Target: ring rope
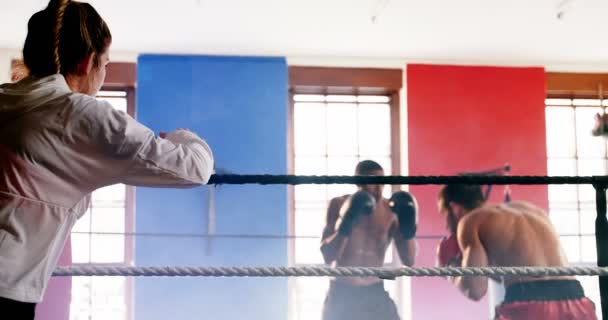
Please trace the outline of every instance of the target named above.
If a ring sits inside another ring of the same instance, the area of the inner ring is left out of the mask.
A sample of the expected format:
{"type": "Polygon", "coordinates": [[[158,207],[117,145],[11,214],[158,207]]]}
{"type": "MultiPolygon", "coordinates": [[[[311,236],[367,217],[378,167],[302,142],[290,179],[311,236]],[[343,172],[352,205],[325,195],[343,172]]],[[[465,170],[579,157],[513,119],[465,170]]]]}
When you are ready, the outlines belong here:
{"type": "Polygon", "coordinates": [[[585,184],[600,185],[604,186],[608,185],[608,176],[501,176],[495,175],[481,176],[471,175],[449,176],[337,176],[301,175],[243,175],[230,174],[226,175],[212,175],[208,183],[209,185],[230,184],[259,184],[263,185],[276,184],[286,184],[290,185],[309,184],[370,184],[409,185],[450,184],[478,184],[507,185],[511,184],[530,185],[563,184],[585,184]]]}
{"type": "MultiPolygon", "coordinates": [[[[111,236],[140,237],[176,238],[190,238],[213,239],[258,239],[262,240],[283,239],[320,239],[320,236],[316,235],[300,235],[278,234],[241,234],[237,233],[231,234],[226,233],[222,234],[187,233],[167,233],[145,232],[118,232],[74,231],[70,234],[94,235],[111,236]]],[[[565,233],[563,234],[559,234],[560,237],[571,237],[592,236],[596,235],[593,233],[565,233]]],[[[441,239],[445,237],[445,235],[416,235],[416,239],[441,239]]]]}
{"type": "Polygon", "coordinates": [[[423,267],[419,268],[407,267],[335,267],[337,268],[314,266],[282,267],[180,267],[176,266],[158,267],[99,266],[81,266],[59,267],[55,269],[53,276],[118,276],[171,277],[175,276],[184,277],[188,276],[207,277],[343,277],[378,277],[388,279],[405,276],[414,277],[459,276],[487,276],[502,277],[517,276],[540,277],[563,276],[608,276],[608,267],[587,267],[583,266],[561,267],[468,267],[464,268],[458,267],[423,267]]]}

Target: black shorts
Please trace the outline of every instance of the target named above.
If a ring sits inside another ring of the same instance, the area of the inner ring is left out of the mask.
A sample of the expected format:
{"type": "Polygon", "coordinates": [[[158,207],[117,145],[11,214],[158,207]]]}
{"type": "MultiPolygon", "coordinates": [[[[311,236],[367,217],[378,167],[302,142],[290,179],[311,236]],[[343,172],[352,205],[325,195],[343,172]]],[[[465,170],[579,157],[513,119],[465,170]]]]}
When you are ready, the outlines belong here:
{"type": "Polygon", "coordinates": [[[384,288],[383,282],[379,282],[375,284],[363,286],[357,286],[335,281],[331,281],[329,289],[324,303],[322,320],[400,320],[395,304],[390,297],[388,293],[384,288]]]}
{"type": "Polygon", "coordinates": [[[13,315],[9,318],[12,320],[34,320],[35,316],[36,303],[26,303],[0,297],[0,319],[4,319],[10,315],[13,315]]]}

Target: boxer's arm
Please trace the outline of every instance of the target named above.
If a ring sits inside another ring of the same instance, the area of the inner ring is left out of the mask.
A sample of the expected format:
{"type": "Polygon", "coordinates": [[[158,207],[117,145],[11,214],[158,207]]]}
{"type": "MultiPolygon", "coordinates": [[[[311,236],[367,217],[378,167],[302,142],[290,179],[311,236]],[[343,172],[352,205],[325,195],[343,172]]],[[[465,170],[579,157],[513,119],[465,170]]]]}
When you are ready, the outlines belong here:
{"type": "Polygon", "coordinates": [[[172,187],[190,187],[202,185],[207,183],[213,171],[214,163],[213,154],[208,144],[196,134],[187,130],[179,129],[168,134],[163,138],[153,138],[139,150],[136,157],[132,160],[129,168],[122,178],[120,182],[131,185],[157,187],[167,186],[172,187]]]}
{"type": "MultiPolygon", "coordinates": [[[[478,225],[475,221],[471,221],[470,219],[466,219],[459,224],[457,236],[460,247],[462,250],[462,258],[461,267],[488,267],[488,256],[479,238],[478,225]]],[[[461,276],[459,277],[454,277],[450,279],[460,290],[464,295],[473,300],[478,301],[486,294],[488,285],[488,278],[480,276],[469,276],[465,277],[461,276]]]]}
{"type": "Polygon", "coordinates": [[[82,150],[87,153],[88,161],[97,161],[98,164],[92,163],[101,170],[99,179],[105,185],[120,183],[137,186],[158,187],[189,188],[199,186],[207,183],[213,171],[214,165],[214,157],[209,145],[195,133],[184,130],[177,130],[168,135],[167,139],[157,138],[151,130],[124,112],[116,110],[107,101],[83,98],[76,102],[69,125],[66,129],[66,138],[74,144],[82,145],[82,150]]]}
{"type": "Polygon", "coordinates": [[[415,259],[417,251],[417,244],[415,238],[406,239],[398,229],[397,221],[391,227],[391,235],[395,243],[396,248],[400,259],[402,263],[407,266],[413,266],[415,262],[415,259]]]}
{"type": "Polygon", "coordinates": [[[346,246],[347,238],[341,235],[337,232],[335,227],[339,216],[340,208],[342,204],[341,198],[335,198],[331,200],[327,210],[326,223],[322,235],[321,252],[326,264],[330,264],[342,255],[346,246]]]}

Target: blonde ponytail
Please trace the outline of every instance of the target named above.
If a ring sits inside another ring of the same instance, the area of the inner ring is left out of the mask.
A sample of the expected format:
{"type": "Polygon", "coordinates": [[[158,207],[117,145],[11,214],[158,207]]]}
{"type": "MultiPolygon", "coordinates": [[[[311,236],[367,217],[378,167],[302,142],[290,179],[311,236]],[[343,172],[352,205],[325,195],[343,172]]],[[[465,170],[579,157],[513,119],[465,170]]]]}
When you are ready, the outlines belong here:
{"type": "Polygon", "coordinates": [[[56,73],[61,73],[61,61],[59,52],[60,38],[60,34],[63,23],[63,19],[65,11],[67,7],[71,1],[69,0],[59,0],[57,11],[55,28],[54,33],[54,58],[56,70],[56,73]]]}

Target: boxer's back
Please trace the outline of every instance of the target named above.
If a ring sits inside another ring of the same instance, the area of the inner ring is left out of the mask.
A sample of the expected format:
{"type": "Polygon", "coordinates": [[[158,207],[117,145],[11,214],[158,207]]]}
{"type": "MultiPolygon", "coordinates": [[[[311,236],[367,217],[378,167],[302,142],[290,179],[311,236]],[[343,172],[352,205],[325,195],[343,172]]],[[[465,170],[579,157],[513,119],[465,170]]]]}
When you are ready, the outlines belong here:
{"type": "MultiPolygon", "coordinates": [[[[473,211],[465,218],[473,230],[469,232],[478,232],[480,239],[486,250],[490,265],[497,266],[565,266],[567,262],[560,245],[558,236],[547,215],[542,209],[525,202],[513,202],[508,204],[496,205],[487,205],[473,211]]],[[[539,278],[518,278],[506,277],[505,284],[528,280],[539,280],[539,278]]]]}

